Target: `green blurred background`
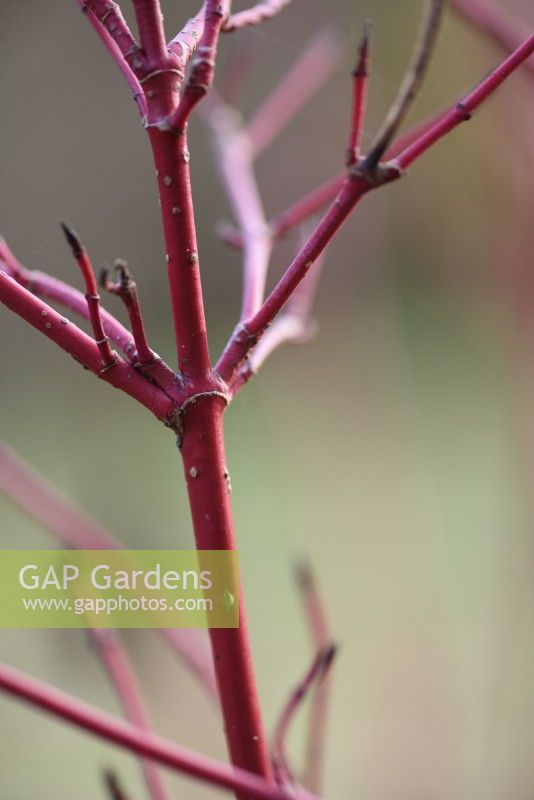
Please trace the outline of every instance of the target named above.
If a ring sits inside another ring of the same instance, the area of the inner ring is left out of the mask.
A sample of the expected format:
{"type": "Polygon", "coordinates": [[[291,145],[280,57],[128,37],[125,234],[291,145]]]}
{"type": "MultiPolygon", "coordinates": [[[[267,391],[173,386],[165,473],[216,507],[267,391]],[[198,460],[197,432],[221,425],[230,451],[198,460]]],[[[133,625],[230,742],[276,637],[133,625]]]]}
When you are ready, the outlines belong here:
{"type": "MultiPolygon", "coordinates": [[[[368,800],[531,799],[534,794],[534,583],[534,454],[534,310],[532,168],[534,156],[532,82],[517,74],[479,114],[417,163],[404,180],[367,198],[328,250],[315,313],[320,333],[308,346],[281,350],[234,403],[227,416],[228,452],[250,624],[267,727],[271,729],[288,692],[310,660],[309,641],[294,583],[293,563],[305,554],[316,568],[341,654],[336,666],[327,752],[327,797],[368,800]]],[[[62,217],[79,230],[97,265],[124,256],[136,275],[152,345],[172,363],[173,349],[155,185],[148,147],[127,89],[72,0],[4,0],[2,7],[2,228],[9,245],[28,267],[40,269],[81,285],[57,226],[62,217]]],[[[128,544],[140,548],[189,547],[192,540],[179,460],[170,434],[130,399],[96,380],[20,320],[2,314],[2,422],[5,437],[16,450],[128,544]]],[[[275,22],[223,39],[221,66],[241,47],[253,55],[241,103],[247,117],[317,32],[330,27],[341,35],[345,52],[333,77],[257,164],[268,214],[280,210],[341,167],[345,145],[352,54],[366,16],[374,21],[373,70],[366,138],[369,142],[397,87],[418,27],[420,4],[407,0],[296,0],[275,22]]],[[[4,800],[94,800],[105,797],[99,770],[116,767],[134,799],[146,797],[135,759],[2,696],[0,703],[0,798],[4,800]]],[[[220,722],[193,679],[153,632],[130,632],[124,637],[137,666],[158,732],[220,758],[225,752],[220,722]]],[[[213,227],[230,214],[212,162],[207,131],[197,120],[191,132],[192,169],[212,354],[217,355],[237,317],[240,291],[239,256],[218,243],[213,227]]],[[[1,631],[1,659],[116,713],[114,693],[82,634],[72,631],[1,631]]],[[[451,14],[446,21],[432,68],[412,121],[460,95],[498,61],[501,53],[451,14]]],[[[8,503],[2,503],[2,548],[54,547],[55,540],[8,503]]],[[[168,34],[196,10],[196,2],[165,2],[168,34]]],[[[209,798],[216,791],[173,776],[176,798],[209,798]]],[[[297,241],[292,235],[276,251],[271,280],[287,265],[297,241]]],[[[304,714],[289,743],[297,765],[302,751],[304,714]]],[[[534,14],[527,0],[517,0],[509,8],[526,20],[534,14]]]]}

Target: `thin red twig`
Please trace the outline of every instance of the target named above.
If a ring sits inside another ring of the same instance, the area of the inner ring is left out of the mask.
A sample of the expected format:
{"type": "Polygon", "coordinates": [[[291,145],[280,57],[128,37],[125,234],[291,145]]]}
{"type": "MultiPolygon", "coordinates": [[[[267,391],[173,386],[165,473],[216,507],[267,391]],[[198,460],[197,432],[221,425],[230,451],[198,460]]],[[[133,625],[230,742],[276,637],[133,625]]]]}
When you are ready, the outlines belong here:
{"type": "Polygon", "coordinates": [[[169,118],[169,126],[178,131],[182,130],[190,116],[193,109],[208,92],[212,86],[219,38],[223,22],[227,18],[230,6],[230,0],[205,0],[205,9],[204,26],[201,38],[192,61],[189,76],[186,82],[178,108],[169,118]]]}
{"type": "Polygon", "coordinates": [[[421,134],[395,158],[390,160],[377,172],[368,173],[365,168],[362,172],[356,164],[345,179],[337,196],[304,246],[285,272],[255,316],[235,329],[216,366],[217,371],[226,380],[232,382],[244,359],[287,301],[316,259],[325,248],[359,201],[370,190],[401,177],[403,170],[431,146],[466,118],[500,86],[503,81],[534,52],[534,34],[495,70],[479,84],[477,88],[451,110],[440,116],[437,122],[421,134]]]}
{"type": "Polygon", "coordinates": [[[63,222],[61,224],[63,231],[84,279],[86,290],[86,299],[89,311],[89,316],[96,343],[100,352],[103,364],[109,367],[115,363],[115,357],[111,349],[103,324],[100,307],[100,297],[94,272],[90,259],[84,246],[76,233],[63,222]]]}
{"type": "Polygon", "coordinates": [[[360,158],[360,150],[366,106],[368,83],[368,76],[369,48],[371,27],[368,20],[365,25],[363,35],[359,45],[356,64],[352,74],[353,78],[353,90],[352,111],[347,150],[346,165],[350,166],[360,158]]]}
{"type": "MultiPolygon", "coordinates": [[[[95,13],[85,0],[78,0],[79,5],[110,55],[112,59],[124,76],[133,94],[134,99],[137,105],[142,118],[146,115],[146,102],[141,84],[125,58],[118,43],[108,30],[99,20],[95,13]]],[[[122,45],[128,49],[137,45],[125,27],[112,26],[112,20],[108,20],[108,24],[116,35],[123,37],[122,45]]]]}
{"type": "Polygon", "coordinates": [[[470,119],[472,115],[483,102],[534,52],[534,34],[533,34],[469,93],[462,98],[455,106],[417,139],[399,153],[392,162],[401,169],[405,169],[432,146],[461,123],[470,119]]]}
{"type": "Polygon", "coordinates": [[[297,288],[289,300],[284,310],[278,317],[251,351],[244,364],[231,386],[231,391],[234,396],[242,385],[258,372],[270,355],[281,346],[285,344],[301,344],[307,342],[313,334],[315,327],[310,319],[311,311],[324,259],[325,251],[317,260],[305,279],[297,288]]]}
{"type": "Polygon", "coordinates": [[[268,268],[272,250],[270,233],[255,177],[248,138],[240,125],[238,116],[234,109],[227,107],[217,95],[213,95],[208,112],[205,117],[210,126],[216,151],[216,161],[224,187],[240,230],[243,244],[243,291],[241,311],[241,319],[247,318],[256,312],[263,301],[268,268]]]}
{"type": "Polygon", "coordinates": [[[421,28],[412,59],[393,102],[365,157],[365,168],[372,171],[377,165],[395,137],[404,120],[409,112],[426,76],[436,44],[445,5],[445,0],[426,0],[426,10],[422,18],[421,28]]]}
{"type": "Polygon", "coordinates": [[[140,43],[146,57],[148,69],[163,69],[167,64],[167,48],[163,25],[163,16],[161,11],[160,0],[132,0],[138,28],[140,43]]]}
{"type": "MultiPolygon", "coordinates": [[[[136,75],[142,74],[145,63],[144,56],[135,38],[132,34],[122,14],[118,3],[107,0],[76,0],[83,8],[87,8],[116,44],[124,60],[136,75]]],[[[124,67],[120,62],[116,61],[118,67],[124,74],[124,67]]],[[[100,32],[99,28],[95,29],[100,32]]]]}
{"type": "Polygon", "coordinates": [[[296,779],[290,766],[286,750],[286,741],[289,728],[293,719],[305,700],[311,688],[326,676],[331,666],[336,653],[336,645],[330,644],[317,653],[310,667],[297,686],[290,695],[279,717],[274,730],[271,753],[273,768],[273,773],[279,786],[289,789],[297,784],[296,779]]]}
{"type": "MultiPolygon", "coordinates": [[[[130,659],[116,632],[111,629],[96,629],[88,629],[89,637],[96,650],[98,656],[105,668],[120,700],[126,716],[129,721],[140,729],[150,733],[152,728],[148,714],[143,699],[141,690],[135,675],[130,659]]],[[[141,759],[141,765],[150,797],[154,800],[171,800],[172,794],[163,776],[151,760],[141,759]]]]}
{"type": "Polygon", "coordinates": [[[137,286],[124,260],[119,259],[114,262],[114,268],[118,277],[118,282],[110,281],[108,270],[101,270],[101,285],[107,291],[120,297],[124,304],[128,314],[138,357],[141,364],[148,364],[153,360],[155,355],[149,346],[146,336],[138,295],[137,286]]]}
{"type": "MultiPolygon", "coordinates": [[[[311,791],[317,794],[321,794],[326,727],[330,688],[330,678],[328,674],[314,689],[311,700],[307,728],[303,775],[302,783],[311,791]]],[[[300,563],[297,569],[297,583],[301,596],[305,615],[311,635],[312,648],[316,651],[326,646],[332,638],[327,618],[325,605],[318,588],[315,577],[308,563],[300,563]]]]}
{"type": "Polygon", "coordinates": [[[50,339],[98,377],[136,399],[153,413],[160,420],[165,421],[172,416],[175,406],[171,398],[158,387],[145,379],[129,364],[117,358],[113,364],[103,367],[100,352],[93,339],[48,305],[25,289],[12,277],[0,271],[0,301],[7,307],[41,333],[50,339]]]}
{"type": "MultiPolygon", "coordinates": [[[[0,489],[20,508],[68,547],[84,550],[122,550],[125,545],[83,509],[65,497],[40,474],[4,443],[0,443],[0,489]]],[[[158,629],[211,696],[217,698],[217,688],[206,639],[193,629],[158,629]]]]}
{"type": "MultiPolygon", "coordinates": [[[[83,293],[66,283],[54,277],[39,271],[29,270],[18,261],[4,240],[0,240],[0,269],[12,277],[20,284],[34,294],[57,303],[63,307],[72,311],[83,318],[89,320],[89,310],[86,299],[83,293]]],[[[101,315],[105,333],[114,344],[119,347],[130,360],[135,349],[135,343],[131,334],[116,318],[105,309],[101,307],[101,315]]]]}
{"type": "MultiPolygon", "coordinates": [[[[65,308],[73,311],[84,319],[90,320],[90,310],[85,295],[73,287],[58,279],[45,273],[27,270],[15,257],[4,240],[0,240],[0,269],[12,277],[21,285],[36,295],[53,301],[65,308]]],[[[139,363],[134,337],[115,317],[100,305],[100,315],[105,333],[110,341],[116,344],[141,373],[178,402],[182,402],[185,398],[181,377],[177,374],[158,356],[154,353],[152,360],[143,364],[139,363]]]]}
{"type": "MultiPolygon", "coordinates": [[[[180,67],[184,70],[192,57],[200,41],[204,30],[205,20],[205,3],[203,3],[198,13],[193,17],[188,20],[184,26],[172,40],[168,43],[168,50],[176,56],[180,67]]],[[[184,76],[182,75],[181,81],[184,76]]]]}
{"type": "Polygon", "coordinates": [[[140,730],[134,726],[102,711],[67,694],[44,682],[32,678],[13,668],[0,663],[0,689],[5,692],[105,740],[185,774],[210,784],[238,792],[243,796],[263,800],[317,800],[314,795],[303,791],[290,795],[262,777],[237,767],[233,767],[200,754],[155,735],[140,730]]]}
{"type": "Polygon", "coordinates": [[[290,0],[261,0],[257,4],[250,8],[232,15],[228,19],[224,26],[224,32],[230,32],[245,27],[258,25],[265,21],[274,17],[286,6],[292,1],[290,0]]]}

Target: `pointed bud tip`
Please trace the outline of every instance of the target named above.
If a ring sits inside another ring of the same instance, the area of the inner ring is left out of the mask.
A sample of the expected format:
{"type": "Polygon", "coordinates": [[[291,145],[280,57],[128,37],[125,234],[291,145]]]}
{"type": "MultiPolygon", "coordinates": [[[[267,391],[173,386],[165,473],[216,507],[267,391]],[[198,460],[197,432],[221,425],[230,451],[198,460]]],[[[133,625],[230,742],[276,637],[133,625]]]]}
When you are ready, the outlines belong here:
{"type": "Polygon", "coordinates": [[[339,648],[337,643],[332,642],[325,648],[323,658],[323,668],[324,670],[328,669],[332,662],[336,656],[339,648]]]}
{"type": "Polygon", "coordinates": [[[61,220],[60,223],[62,230],[75,258],[79,258],[82,254],[83,248],[82,242],[75,231],[67,225],[65,221],[61,220]]]}
{"type": "Polygon", "coordinates": [[[358,45],[356,63],[355,69],[353,74],[358,75],[367,75],[367,71],[369,54],[370,42],[372,27],[372,21],[368,18],[364,23],[362,36],[358,45]]]}
{"type": "Polygon", "coordinates": [[[296,580],[300,587],[305,591],[309,590],[314,585],[314,578],[312,569],[310,563],[305,559],[300,559],[295,564],[294,569],[296,580]]]}

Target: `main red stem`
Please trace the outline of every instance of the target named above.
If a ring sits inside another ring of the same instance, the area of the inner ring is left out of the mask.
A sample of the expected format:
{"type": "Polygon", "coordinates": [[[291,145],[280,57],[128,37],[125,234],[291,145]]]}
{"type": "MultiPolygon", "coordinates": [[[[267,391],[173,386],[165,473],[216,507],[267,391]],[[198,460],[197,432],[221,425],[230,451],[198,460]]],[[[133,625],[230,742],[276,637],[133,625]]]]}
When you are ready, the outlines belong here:
{"type": "MultiPolygon", "coordinates": [[[[189,398],[182,406],[177,423],[197,549],[235,550],[236,546],[223,437],[223,414],[226,406],[225,385],[211,369],[206,331],[190,180],[186,129],[178,132],[161,131],[156,122],[169,110],[165,106],[165,95],[169,96],[170,87],[161,86],[161,107],[151,109],[156,124],[148,128],[157,173],[179,365],[189,388],[189,398]]],[[[239,628],[210,630],[213,657],[230,756],[233,764],[268,778],[270,772],[244,610],[241,600],[239,628]]]]}
{"type": "MultiPolygon", "coordinates": [[[[188,405],[184,412],[182,456],[197,547],[199,550],[210,549],[235,550],[236,543],[230,496],[229,480],[225,457],[223,430],[224,399],[217,395],[204,395],[188,405]]],[[[210,634],[214,663],[219,688],[227,740],[233,764],[270,778],[270,772],[251,654],[244,605],[241,596],[239,611],[239,627],[235,629],[211,629],[210,634]]]]}

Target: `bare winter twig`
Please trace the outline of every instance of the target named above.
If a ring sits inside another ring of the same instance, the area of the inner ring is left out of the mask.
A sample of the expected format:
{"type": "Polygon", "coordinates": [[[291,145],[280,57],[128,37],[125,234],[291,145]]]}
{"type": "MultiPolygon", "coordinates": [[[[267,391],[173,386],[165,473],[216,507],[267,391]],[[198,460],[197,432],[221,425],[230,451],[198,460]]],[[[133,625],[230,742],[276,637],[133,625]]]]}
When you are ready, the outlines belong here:
{"type": "Polygon", "coordinates": [[[427,9],[422,24],[420,34],[411,63],[402,82],[395,99],[365,158],[365,169],[374,170],[385,152],[393,140],[409,111],[418,93],[427,72],[436,43],[444,7],[445,0],[427,0],[427,9]]]}
{"type": "Polygon", "coordinates": [[[298,783],[290,766],[286,750],[286,739],[291,722],[315,683],[324,679],[330,668],[336,653],[336,646],[331,644],[319,651],[305,675],[291,694],[278,719],[273,736],[272,753],[273,772],[278,784],[282,787],[288,788],[298,783]]]}

